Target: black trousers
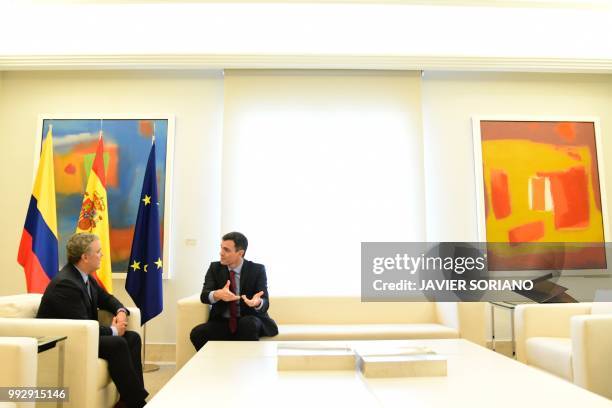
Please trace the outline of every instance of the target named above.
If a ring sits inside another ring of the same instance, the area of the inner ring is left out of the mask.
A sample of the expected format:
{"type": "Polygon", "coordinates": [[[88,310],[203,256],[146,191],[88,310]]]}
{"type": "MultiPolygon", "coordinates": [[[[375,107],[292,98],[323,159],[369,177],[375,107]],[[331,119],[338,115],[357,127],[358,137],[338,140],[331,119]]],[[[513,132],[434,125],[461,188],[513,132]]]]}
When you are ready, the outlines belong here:
{"type": "Polygon", "coordinates": [[[208,341],[225,341],[229,340],[252,341],[258,341],[261,335],[262,325],[261,320],[255,316],[251,315],[238,317],[237,330],[233,335],[230,331],[228,319],[224,319],[210,320],[206,323],[201,324],[193,328],[190,334],[190,339],[196,350],[200,350],[208,341]]]}
{"type": "Polygon", "coordinates": [[[119,392],[121,399],[131,407],[140,407],[144,405],[144,401],[148,394],[144,387],[143,375],[141,357],[141,340],[138,333],[130,331],[126,331],[123,336],[100,336],[98,357],[107,360],[111,379],[115,384],[119,392]]]}

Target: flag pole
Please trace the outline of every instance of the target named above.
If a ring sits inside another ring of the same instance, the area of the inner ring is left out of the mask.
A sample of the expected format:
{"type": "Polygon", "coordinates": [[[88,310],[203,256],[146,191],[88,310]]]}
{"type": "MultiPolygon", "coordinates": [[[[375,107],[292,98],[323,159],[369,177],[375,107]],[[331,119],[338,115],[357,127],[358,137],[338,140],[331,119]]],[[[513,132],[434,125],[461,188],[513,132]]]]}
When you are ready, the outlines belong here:
{"type": "Polygon", "coordinates": [[[145,373],[158,371],[160,369],[159,365],[152,363],[146,363],[146,324],[147,326],[146,322],[143,326],[143,357],[142,355],[143,372],[145,373]]]}
{"type": "MultiPolygon", "coordinates": [[[[158,371],[160,369],[159,365],[152,363],[146,363],[146,324],[147,326],[146,322],[143,326],[143,355],[142,359],[143,367],[143,372],[146,372],[145,373],[158,371]]],[[[153,126],[152,145],[155,141],[155,122],[153,122],[153,126]]]]}

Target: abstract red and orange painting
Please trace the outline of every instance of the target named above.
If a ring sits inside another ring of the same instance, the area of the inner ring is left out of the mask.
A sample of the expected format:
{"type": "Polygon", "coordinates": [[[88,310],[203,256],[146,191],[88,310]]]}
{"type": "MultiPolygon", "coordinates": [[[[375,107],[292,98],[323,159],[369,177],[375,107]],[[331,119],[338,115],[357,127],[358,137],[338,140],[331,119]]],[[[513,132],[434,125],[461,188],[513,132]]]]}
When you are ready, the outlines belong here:
{"type": "Polygon", "coordinates": [[[489,246],[489,270],[574,269],[606,269],[604,221],[605,217],[600,182],[600,164],[598,159],[595,121],[526,121],[480,120],[474,123],[479,128],[482,164],[484,211],[487,243],[505,243],[489,246]],[[550,243],[570,245],[547,245],[550,243]]]}

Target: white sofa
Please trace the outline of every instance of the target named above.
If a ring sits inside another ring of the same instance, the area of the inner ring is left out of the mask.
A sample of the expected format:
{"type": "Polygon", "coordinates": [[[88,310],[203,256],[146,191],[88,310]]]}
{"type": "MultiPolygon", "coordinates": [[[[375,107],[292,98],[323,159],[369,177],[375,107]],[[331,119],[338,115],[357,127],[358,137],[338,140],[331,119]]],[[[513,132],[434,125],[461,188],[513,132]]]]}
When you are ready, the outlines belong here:
{"type": "MultiPolygon", "coordinates": [[[[115,386],[109,377],[107,362],[98,358],[98,352],[99,326],[98,322],[87,320],[43,319],[35,319],[42,295],[38,294],[23,294],[0,297],[0,336],[43,336],[56,335],[67,336],[65,346],[64,385],[70,389],[69,402],[63,404],[66,408],[85,408],[112,407],[118,399],[118,394],[115,386]]],[[[136,308],[128,308],[130,312],[128,330],[135,331],[142,335],[140,323],[140,311],[136,308]]],[[[99,316],[101,321],[109,322],[111,316],[106,312],[101,312],[99,316]]]]}
{"type": "Polygon", "coordinates": [[[563,378],[591,391],[612,399],[612,303],[598,302],[594,303],[558,304],[530,304],[516,306],[515,317],[516,355],[519,361],[542,369],[563,378]]]}
{"type": "MultiPolygon", "coordinates": [[[[383,339],[464,338],[481,345],[486,344],[485,323],[485,303],[475,303],[397,302],[363,302],[357,297],[275,297],[271,299],[269,313],[279,326],[279,335],[271,338],[262,338],[262,340],[360,340],[383,339]]],[[[177,369],[181,368],[196,352],[189,338],[192,328],[208,319],[209,307],[200,301],[200,295],[196,294],[178,301],[176,342],[176,359],[177,369]]]]}

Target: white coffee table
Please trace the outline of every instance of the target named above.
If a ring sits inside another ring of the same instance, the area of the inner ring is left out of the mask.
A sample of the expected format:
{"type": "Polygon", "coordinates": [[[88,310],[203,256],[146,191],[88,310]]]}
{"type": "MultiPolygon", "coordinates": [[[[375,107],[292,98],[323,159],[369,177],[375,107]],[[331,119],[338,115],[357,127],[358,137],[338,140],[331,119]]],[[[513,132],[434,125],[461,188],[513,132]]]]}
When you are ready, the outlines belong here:
{"type": "Polygon", "coordinates": [[[453,407],[502,407],[515,408],[538,407],[574,407],[587,408],[612,407],[612,402],[555,376],[523,364],[462,339],[439,340],[355,341],[335,341],[328,344],[370,345],[374,343],[379,347],[387,344],[391,347],[401,345],[425,346],[448,357],[448,375],[444,377],[366,379],[355,371],[338,371],[332,372],[314,371],[276,372],[276,342],[210,342],[193,357],[155,396],[146,407],[151,408],[216,406],[223,407],[243,407],[248,404],[259,407],[392,407],[404,406],[412,408],[453,407]]]}

